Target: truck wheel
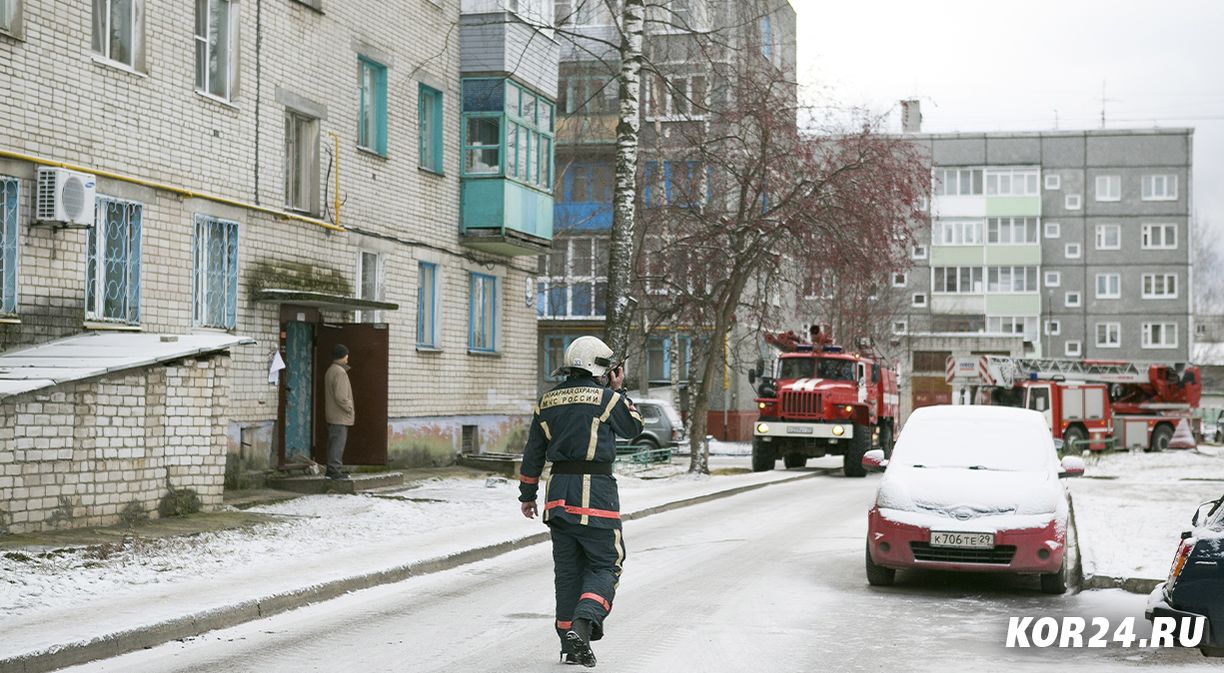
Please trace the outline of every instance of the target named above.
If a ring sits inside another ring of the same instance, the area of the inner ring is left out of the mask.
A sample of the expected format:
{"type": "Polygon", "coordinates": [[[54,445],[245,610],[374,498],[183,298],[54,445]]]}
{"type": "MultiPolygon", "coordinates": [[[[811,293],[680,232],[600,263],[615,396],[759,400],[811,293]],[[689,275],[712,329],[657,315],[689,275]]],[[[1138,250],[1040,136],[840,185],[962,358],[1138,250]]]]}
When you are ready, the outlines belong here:
{"type": "Polygon", "coordinates": [[[1068,452],[1081,450],[1088,447],[1082,441],[1088,437],[1083,429],[1078,426],[1071,426],[1063,433],[1064,445],[1064,453],[1072,454],[1068,452]]]}
{"type": "Polygon", "coordinates": [[[853,436],[850,441],[850,445],[844,454],[843,467],[844,475],[848,477],[865,477],[867,472],[862,465],[862,458],[871,446],[871,433],[868,425],[853,424],[853,436]]]}
{"type": "Polygon", "coordinates": [[[894,584],[896,571],[895,569],[883,567],[874,563],[871,557],[869,548],[866,548],[865,565],[867,579],[870,586],[890,586],[894,584]]]}
{"type": "Polygon", "coordinates": [[[806,466],[807,458],[798,454],[788,454],[784,456],[784,464],[786,468],[801,468],[806,466]]]}
{"type": "Polygon", "coordinates": [[[879,440],[880,448],[884,451],[886,460],[891,458],[894,442],[893,431],[891,423],[885,421],[881,423],[879,430],[879,440]]]}
{"type": "Polygon", "coordinates": [[[773,470],[775,466],[776,456],[773,448],[758,439],[754,439],[752,447],[752,471],[759,472],[773,470]]]}
{"type": "Polygon", "coordinates": [[[1170,425],[1162,423],[1155,428],[1151,434],[1150,445],[1148,449],[1149,452],[1154,451],[1158,452],[1167,449],[1174,433],[1173,429],[1170,425]]]}
{"type": "Polygon", "coordinates": [[[1066,556],[1064,553],[1064,559],[1057,573],[1044,573],[1040,575],[1040,582],[1042,592],[1047,594],[1060,595],[1065,593],[1067,589],[1067,579],[1068,573],[1066,556]]]}

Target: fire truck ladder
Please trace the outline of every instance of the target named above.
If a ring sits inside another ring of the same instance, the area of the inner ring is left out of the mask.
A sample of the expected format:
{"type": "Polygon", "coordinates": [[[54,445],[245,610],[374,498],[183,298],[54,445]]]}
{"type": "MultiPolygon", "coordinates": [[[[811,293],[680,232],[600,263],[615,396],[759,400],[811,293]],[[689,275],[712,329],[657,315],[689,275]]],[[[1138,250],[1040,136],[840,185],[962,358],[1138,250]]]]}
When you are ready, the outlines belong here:
{"type": "Polygon", "coordinates": [[[1089,382],[1120,383],[1145,383],[1148,379],[1148,368],[1132,362],[1034,358],[1015,358],[1003,356],[982,356],[979,371],[986,384],[1009,387],[1016,382],[1030,378],[1047,379],[1059,377],[1069,380],[1089,382]]]}

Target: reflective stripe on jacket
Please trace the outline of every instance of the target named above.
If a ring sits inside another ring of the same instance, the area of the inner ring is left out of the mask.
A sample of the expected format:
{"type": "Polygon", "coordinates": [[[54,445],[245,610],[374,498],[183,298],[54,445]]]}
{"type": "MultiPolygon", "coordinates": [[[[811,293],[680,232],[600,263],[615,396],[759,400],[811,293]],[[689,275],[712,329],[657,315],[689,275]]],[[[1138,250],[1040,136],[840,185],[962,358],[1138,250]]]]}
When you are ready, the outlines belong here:
{"type": "MultiPolygon", "coordinates": [[[[536,406],[524,451],[520,479],[520,501],[533,501],[537,498],[538,483],[546,462],[579,462],[612,463],[616,458],[615,436],[634,438],[642,432],[642,419],[626,395],[601,386],[590,376],[571,377],[543,395],[536,406]]],[[[543,513],[545,521],[557,519],[576,524],[607,528],[620,528],[619,500],[615,476],[598,474],[555,474],[549,478],[543,513]]]]}

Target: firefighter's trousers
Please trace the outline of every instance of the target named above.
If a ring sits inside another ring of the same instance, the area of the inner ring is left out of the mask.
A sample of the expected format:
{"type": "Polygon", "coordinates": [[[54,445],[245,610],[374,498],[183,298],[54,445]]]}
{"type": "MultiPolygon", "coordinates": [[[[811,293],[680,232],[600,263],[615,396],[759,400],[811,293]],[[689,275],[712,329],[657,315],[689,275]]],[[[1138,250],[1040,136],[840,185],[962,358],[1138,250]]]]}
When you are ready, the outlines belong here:
{"type": "Polygon", "coordinates": [[[603,633],[603,621],[611,608],[625,556],[621,529],[597,528],[553,520],[550,525],[554,564],[556,599],[556,628],[564,644],[564,633],[568,631],[574,619],[583,618],[592,622],[592,641],[601,638],[603,633]]]}

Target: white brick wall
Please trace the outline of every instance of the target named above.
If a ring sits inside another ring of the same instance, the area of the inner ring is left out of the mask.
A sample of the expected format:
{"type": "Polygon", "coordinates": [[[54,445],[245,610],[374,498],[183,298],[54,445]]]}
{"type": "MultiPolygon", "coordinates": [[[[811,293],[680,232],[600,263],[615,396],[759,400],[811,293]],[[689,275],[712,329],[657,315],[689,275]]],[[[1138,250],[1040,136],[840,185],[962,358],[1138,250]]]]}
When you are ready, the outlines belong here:
{"type": "Polygon", "coordinates": [[[229,357],[222,355],[199,361],[189,360],[167,366],[119,373],[9,398],[0,403],[0,447],[14,447],[0,450],[0,532],[25,533],[54,528],[117,524],[120,512],[131,502],[139,502],[155,518],[159,500],[168,492],[168,486],[194,489],[207,510],[221,505],[226,451],[223,420],[229,412],[228,386],[215,383],[228,375],[229,357]]]}
{"type": "MultiPolygon", "coordinates": [[[[10,87],[0,114],[0,148],[276,207],[283,203],[283,105],[276,101],[278,88],[327,107],[321,129],[323,163],[338,134],[343,222],[399,241],[331,233],[312,225],[105,178],[99,181],[99,193],[143,202],[141,326],[148,331],[191,332],[192,217],[198,211],[240,221],[238,333],[256,338],[260,345],[235,349],[233,372],[233,421],[244,424],[276,419],[278,391],[266,382],[268,358],[279,337],[279,307],[251,302],[249,287],[252,266],[261,261],[298,261],[338,270],[355,285],[358,248],[368,246],[386,254],[386,300],[400,304],[400,311],[383,313],[391,331],[389,415],[393,418],[474,414],[519,416],[529,412],[535,374],[535,317],[522,295],[535,258],[509,260],[468,250],[458,244],[459,78],[458,2],[446,1],[441,9],[429,0],[325,1],[323,15],[288,0],[262,2],[260,82],[256,76],[256,2],[241,2],[240,90],[231,104],[223,104],[194,92],[193,3],[147,0],[148,74],[135,74],[96,62],[90,52],[90,5],[76,0],[26,0],[24,42],[0,37],[0,75],[10,87]],[[369,45],[388,61],[389,126],[387,159],[357,150],[357,55],[369,45]],[[500,276],[499,358],[467,355],[467,272],[475,269],[500,276]],[[441,354],[415,351],[416,263],[421,259],[439,262],[442,277],[441,354]],[[444,90],[444,177],[417,169],[417,82],[444,90]]],[[[0,349],[81,331],[83,323],[85,232],[20,227],[19,326],[0,326],[0,349]]],[[[33,164],[0,158],[0,174],[21,177],[23,221],[32,207],[33,164]]],[[[108,441],[124,440],[125,425],[112,423],[108,441]]],[[[325,189],[334,187],[323,166],[325,189]]]]}

